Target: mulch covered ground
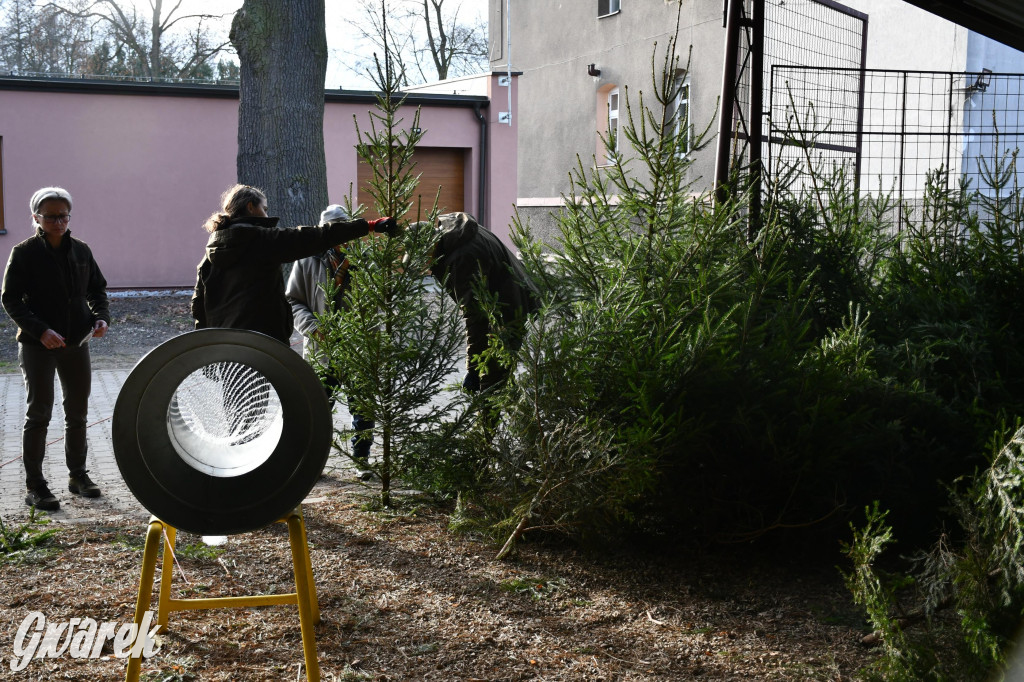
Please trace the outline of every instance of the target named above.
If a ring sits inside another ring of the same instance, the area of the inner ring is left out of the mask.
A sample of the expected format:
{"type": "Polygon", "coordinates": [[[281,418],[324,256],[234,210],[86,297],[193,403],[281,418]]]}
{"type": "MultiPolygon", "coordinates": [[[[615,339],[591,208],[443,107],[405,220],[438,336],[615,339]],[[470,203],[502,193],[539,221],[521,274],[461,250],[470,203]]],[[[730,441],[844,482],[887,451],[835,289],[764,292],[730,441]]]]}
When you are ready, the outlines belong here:
{"type": "MultiPolygon", "coordinates": [[[[746,551],[683,552],[678,548],[622,547],[615,551],[583,551],[570,546],[522,545],[512,560],[496,561],[494,544],[448,530],[445,511],[410,496],[395,513],[367,511],[372,491],[340,480],[328,494],[304,506],[322,620],[315,630],[323,680],[846,680],[878,654],[859,645],[865,630],[834,568],[746,551]]],[[[48,550],[18,563],[0,564],[0,643],[5,660],[11,657],[14,634],[27,614],[39,610],[53,623],[88,617],[125,623],[133,618],[145,527],[123,524],[62,527],[48,550]]],[[[298,614],[294,606],[173,612],[159,652],[141,666],[145,680],[304,680],[298,614]]],[[[176,597],[259,594],[294,591],[286,527],[278,523],[264,530],[233,537],[213,552],[196,537],[182,532],[177,543],[181,571],[173,576],[176,597]]],[[[14,680],[123,680],[125,662],[114,658],[109,643],[99,661],[68,657],[32,661],[22,673],[9,673],[14,680]]]]}

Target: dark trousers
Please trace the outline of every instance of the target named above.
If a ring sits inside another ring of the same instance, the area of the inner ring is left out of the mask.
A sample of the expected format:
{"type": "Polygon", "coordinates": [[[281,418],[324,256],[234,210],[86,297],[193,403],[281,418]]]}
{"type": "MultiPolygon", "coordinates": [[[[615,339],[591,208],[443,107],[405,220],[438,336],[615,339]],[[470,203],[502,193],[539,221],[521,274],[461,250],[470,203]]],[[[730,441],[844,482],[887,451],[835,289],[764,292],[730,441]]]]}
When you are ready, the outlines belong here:
{"type": "MultiPolygon", "coordinates": [[[[364,418],[355,411],[351,400],[349,400],[349,409],[352,416],[352,428],[356,432],[351,440],[353,459],[363,463],[367,463],[373,439],[372,431],[375,426],[375,422],[364,418]]],[[[335,401],[334,393],[340,386],[340,382],[332,375],[326,375],[322,380],[328,399],[329,405],[333,408],[335,401]]]]}
{"type": "MultiPolygon", "coordinates": [[[[471,369],[470,374],[476,374],[478,385],[474,381],[468,386],[464,380],[464,387],[472,392],[487,391],[503,385],[510,375],[512,368],[504,367],[496,358],[491,357],[487,362],[475,365],[468,363],[471,369]]],[[[521,322],[512,321],[504,332],[503,342],[506,350],[514,356],[518,353],[522,345],[525,334],[525,328],[521,322]]]]}
{"type": "Polygon", "coordinates": [[[48,425],[51,419],[54,399],[54,375],[60,379],[65,417],[64,443],[66,464],[72,476],[85,473],[87,450],[86,436],[88,401],[91,390],[91,366],[88,346],[70,346],[52,350],[29,344],[19,344],[19,361],[25,384],[27,405],[22,445],[27,487],[31,488],[46,482],[42,470],[48,425]]]}

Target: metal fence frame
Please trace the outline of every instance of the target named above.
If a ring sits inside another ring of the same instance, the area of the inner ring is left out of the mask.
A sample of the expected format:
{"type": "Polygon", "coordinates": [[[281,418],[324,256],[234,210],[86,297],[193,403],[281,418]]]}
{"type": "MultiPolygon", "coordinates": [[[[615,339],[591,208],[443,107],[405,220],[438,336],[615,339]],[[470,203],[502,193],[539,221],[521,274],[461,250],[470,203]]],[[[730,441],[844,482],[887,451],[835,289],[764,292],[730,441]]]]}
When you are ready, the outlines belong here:
{"type": "MultiPolygon", "coordinates": [[[[928,173],[944,168],[946,187],[953,190],[963,177],[970,181],[972,189],[986,195],[994,192],[986,182],[980,159],[990,160],[1024,147],[1024,74],[981,72],[952,72],[776,65],[772,67],[765,168],[769,178],[776,179],[792,170],[806,174],[810,162],[820,171],[842,167],[858,195],[891,192],[902,208],[920,202],[928,173]]],[[[894,217],[898,227],[903,227],[903,210],[894,217]]]]}
{"type": "Polygon", "coordinates": [[[775,67],[786,64],[842,67],[864,70],[866,59],[868,16],[832,0],[808,0],[803,3],[775,3],[764,0],[726,0],[726,59],[723,77],[722,105],[715,178],[719,198],[724,198],[723,190],[733,169],[747,166],[752,185],[749,232],[755,233],[760,222],[761,182],[764,170],[765,87],[775,67]]]}

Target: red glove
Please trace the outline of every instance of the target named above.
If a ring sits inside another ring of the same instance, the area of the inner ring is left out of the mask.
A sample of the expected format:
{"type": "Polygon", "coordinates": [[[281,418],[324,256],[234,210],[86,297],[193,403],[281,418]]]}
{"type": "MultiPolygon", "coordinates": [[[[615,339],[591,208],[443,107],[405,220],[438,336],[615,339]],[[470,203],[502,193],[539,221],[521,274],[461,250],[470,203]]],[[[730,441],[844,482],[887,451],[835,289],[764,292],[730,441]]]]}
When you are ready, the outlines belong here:
{"type": "Polygon", "coordinates": [[[391,237],[396,236],[400,234],[400,229],[396,220],[391,217],[385,217],[374,220],[367,221],[371,231],[381,233],[391,237]]]}

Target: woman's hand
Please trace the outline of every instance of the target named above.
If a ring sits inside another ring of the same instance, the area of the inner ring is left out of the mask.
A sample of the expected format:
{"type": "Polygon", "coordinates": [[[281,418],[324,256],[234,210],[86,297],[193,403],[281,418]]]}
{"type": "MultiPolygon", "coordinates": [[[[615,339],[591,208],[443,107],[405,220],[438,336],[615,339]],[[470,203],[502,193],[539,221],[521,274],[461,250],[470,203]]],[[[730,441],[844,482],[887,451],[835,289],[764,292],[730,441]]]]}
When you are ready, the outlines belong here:
{"type": "Polygon", "coordinates": [[[40,340],[44,347],[48,349],[55,349],[65,347],[65,338],[52,329],[48,329],[41,335],[40,340]]]}
{"type": "Polygon", "coordinates": [[[106,321],[100,319],[95,322],[93,329],[93,335],[96,339],[104,336],[108,329],[108,325],[106,321]]]}
{"type": "Polygon", "coordinates": [[[393,217],[383,217],[378,219],[367,221],[371,231],[377,233],[384,234],[390,237],[394,237],[401,236],[403,229],[393,217]]]}

